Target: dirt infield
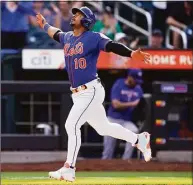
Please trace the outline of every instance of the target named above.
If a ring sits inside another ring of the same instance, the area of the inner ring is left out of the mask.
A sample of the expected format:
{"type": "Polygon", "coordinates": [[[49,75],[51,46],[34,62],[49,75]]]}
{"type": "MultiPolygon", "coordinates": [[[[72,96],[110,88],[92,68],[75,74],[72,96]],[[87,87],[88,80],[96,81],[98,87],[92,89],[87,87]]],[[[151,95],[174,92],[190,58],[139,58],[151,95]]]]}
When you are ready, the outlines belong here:
{"type": "MultiPolygon", "coordinates": [[[[147,163],[143,161],[139,160],[126,161],[122,160],[103,160],[97,159],[99,160],[95,160],[91,159],[93,160],[82,160],[77,162],[77,171],[192,171],[192,167],[191,163],[163,163],[155,161],[152,161],[147,163]]],[[[48,163],[18,164],[1,164],[1,167],[2,171],[45,171],[54,170],[59,168],[62,166],[63,162],[56,162],[54,163],[48,163]]]]}

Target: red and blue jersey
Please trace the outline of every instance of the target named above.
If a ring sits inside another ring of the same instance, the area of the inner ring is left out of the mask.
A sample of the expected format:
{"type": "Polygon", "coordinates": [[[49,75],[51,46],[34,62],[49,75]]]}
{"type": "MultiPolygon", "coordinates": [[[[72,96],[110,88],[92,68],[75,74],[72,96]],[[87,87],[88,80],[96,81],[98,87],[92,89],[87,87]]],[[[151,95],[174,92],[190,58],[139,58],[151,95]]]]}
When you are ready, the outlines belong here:
{"type": "Polygon", "coordinates": [[[111,40],[103,34],[90,31],[85,31],[79,36],[74,36],[72,32],[60,33],[59,36],[60,42],[63,46],[64,51],[65,63],[66,68],[72,88],[74,88],[89,82],[97,78],[97,61],[101,50],[105,51],[106,44],[111,40]]]}
{"type": "MultiPolygon", "coordinates": [[[[118,79],[113,86],[111,90],[111,101],[114,100],[118,100],[121,102],[132,102],[141,99],[141,98],[143,95],[143,91],[140,85],[136,85],[134,88],[129,87],[125,82],[125,79],[118,79]]],[[[132,113],[134,109],[134,107],[129,107],[125,109],[116,109],[111,105],[108,110],[108,114],[107,112],[108,117],[114,118],[115,119],[119,119],[127,121],[131,121],[132,113]]]]}

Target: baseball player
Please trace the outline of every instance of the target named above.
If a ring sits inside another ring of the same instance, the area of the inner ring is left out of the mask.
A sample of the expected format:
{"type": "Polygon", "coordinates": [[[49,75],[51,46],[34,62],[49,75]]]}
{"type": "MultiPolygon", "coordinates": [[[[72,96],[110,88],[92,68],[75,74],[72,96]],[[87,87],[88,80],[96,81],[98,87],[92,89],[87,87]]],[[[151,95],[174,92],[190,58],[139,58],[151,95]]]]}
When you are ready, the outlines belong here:
{"type": "MultiPolygon", "coordinates": [[[[135,133],[138,133],[138,129],[136,125],[131,121],[132,117],[132,113],[134,109],[138,104],[143,94],[143,91],[140,85],[142,82],[142,71],[139,69],[131,69],[128,71],[128,75],[126,79],[122,78],[117,80],[114,84],[111,91],[111,105],[108,110],[107,114],[109,122],[116,123],[117,123],[135,133]],[[126,105],[123,107],[124,103],[126,105]]],[[[102,159],[112,159],[116,144],[116,138],[114,138],[110,136],[104,136],[104,148],[102,156],[102,159]]],[[[125,150],[123,155],[122,158],[124,160],[130,159],[132,155],[133,151],[133,146],[132,148],[131,143],[127,142],[125,146],[125,150]]]]}
{"type": "Polygon", "coordinates": [[[58,29],[49,25],[41,14],[36,14],[37,21],[40,26],[49,36],[63,45],[66,69],[70,80],[71,86],[73,105],[65,124],[68,137],[68,148],[67,159],[63,167],[56,171],[49,172],[49,176],[52,178],[74,182],[75,178],[75,165],[77,157],[81,144],[81,133],[80,128],[86,121],[102,136],[107,135],[130,142],[132,145],[137,147],[144,155],[146,161],[151,160],[150,137],[149,133],[145,132],[138,135],[125,128],[118,124],[109,122],[106,116],[105,110],[102,104],[105,96],[105,91],[98,77],[96,64],[100,51],[113,52],[119,55],[132,58],[137,61],[150,62],[150,55],[141,51],[140,49],[134,51],[121,44],[114,42],[104,35],[103,34],[90,31],[90,30],[95,23],[95,16],[91,10],[87,7],[83,7],[79,8],[73,8],[72,11],[73,16],[70,23],[73,31],[67,32],[65,33],[58,29]]]}

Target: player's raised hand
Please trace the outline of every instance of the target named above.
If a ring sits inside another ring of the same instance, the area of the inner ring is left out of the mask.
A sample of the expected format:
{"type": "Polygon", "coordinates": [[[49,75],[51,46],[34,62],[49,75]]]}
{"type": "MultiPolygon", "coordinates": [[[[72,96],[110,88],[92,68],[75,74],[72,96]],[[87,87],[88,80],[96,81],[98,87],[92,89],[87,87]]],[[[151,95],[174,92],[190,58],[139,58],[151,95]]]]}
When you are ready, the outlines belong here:
{"type": "Polygon", "coordinates": [[[46,23],[46,19],[44,18],[42,14],[38,13],[36,16],[36,20],[38,24],[42,29],[46,23]]]}
{"type": "Polygon", "coordinates": [[[148,53],[142,52],[141,49],[136,49],[138,50],[132,51],[131,56],[134,60],[138,61],[142,61],[146,63],[146,64],[150,64],[151,63],[150,58],[150,54],[148,53]]]}

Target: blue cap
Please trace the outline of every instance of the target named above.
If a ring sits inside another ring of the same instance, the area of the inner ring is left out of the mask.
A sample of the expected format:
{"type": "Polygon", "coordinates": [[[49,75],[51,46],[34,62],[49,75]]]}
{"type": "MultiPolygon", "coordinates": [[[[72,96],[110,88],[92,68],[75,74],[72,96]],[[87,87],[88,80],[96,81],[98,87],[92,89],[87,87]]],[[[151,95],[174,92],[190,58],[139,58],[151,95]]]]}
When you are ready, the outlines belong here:
{"type": "Polygon", "coordinates": [[[142,76],[142,71],[139,69],[130,69],[128,72],[128,76],[130,76],[134,78],[136,82],[136,83],[140,84],[143,83],[142,76]]]}
{"type": "Polygon", "coordinates": [[[161,30],[159,29],[155,29],[152,31],[152,35],[155,36],[163,36],[163,34],[161,30]]]}

